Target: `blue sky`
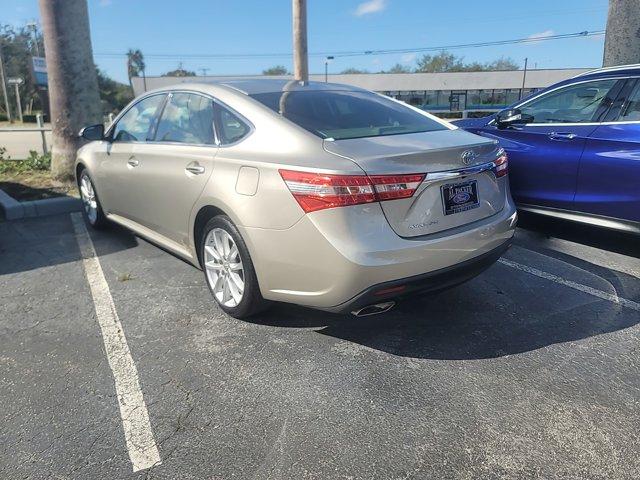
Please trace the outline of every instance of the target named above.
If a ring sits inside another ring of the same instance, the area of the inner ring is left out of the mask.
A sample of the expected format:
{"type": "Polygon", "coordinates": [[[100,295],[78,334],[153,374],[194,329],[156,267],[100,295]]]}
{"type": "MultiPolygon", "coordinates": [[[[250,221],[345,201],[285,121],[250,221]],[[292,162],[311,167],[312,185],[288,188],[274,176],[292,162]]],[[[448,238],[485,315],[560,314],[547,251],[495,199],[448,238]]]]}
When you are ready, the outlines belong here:
{"type": "MultiPolygon", "coordinates": [[[[281,64],[291,69],[291,0],[88,0],[95,62],[108,74],[119,81],[127,81],[124,52],[131,48],[139,48],[146,55],[147,75],[156,75],[177,68],[179,61],[186,68],[201,73],[200,69],[207,68],[209,74],[255,74],[272,65],[281,64]],[[285,54],[277,57],[259,58],[189,58],[195,54],[285,54]],[[152,57],[159,54],[171,56],[169,58],[152,57]]],[[[542,0],[530,1],[498,0],[456,0],[308,0],[309,53],[432,47],[605,29],[608,0],[542,0]]],[[[504,55],[521,63],[528,56],[530,68],[594,67],[601,65],[604,37],[591,37],[513,45],[459,49],[451,52],[464,56],[466,61],[489,61],[504,55]]],[[[414,66],[414,54],[389,54],[336,58],[330,65],[330,71],[337,72],[349,67],[378,71],[398,63],[414,66]]],[[[37,0],[2,0],[3,5],[0,22],[19,26],[39,17],[37,0]]],[[[310,72],[324,72],[324,56],[310,56],[310,72]]]]}

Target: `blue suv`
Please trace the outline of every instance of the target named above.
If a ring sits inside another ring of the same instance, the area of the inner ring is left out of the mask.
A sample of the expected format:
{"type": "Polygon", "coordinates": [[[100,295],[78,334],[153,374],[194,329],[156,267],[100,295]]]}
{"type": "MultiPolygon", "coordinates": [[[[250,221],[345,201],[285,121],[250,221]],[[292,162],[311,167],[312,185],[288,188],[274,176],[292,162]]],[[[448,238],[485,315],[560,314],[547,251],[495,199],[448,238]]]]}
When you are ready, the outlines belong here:
{"type": "Polygon", "coordinates": [[[492,116],[456,121],[456,125],[471,132],[499,140],[509,156],[509,171],[512,194],[520,209],[640,234],[640,64],[591,71],[551,86],[492,116]]]}

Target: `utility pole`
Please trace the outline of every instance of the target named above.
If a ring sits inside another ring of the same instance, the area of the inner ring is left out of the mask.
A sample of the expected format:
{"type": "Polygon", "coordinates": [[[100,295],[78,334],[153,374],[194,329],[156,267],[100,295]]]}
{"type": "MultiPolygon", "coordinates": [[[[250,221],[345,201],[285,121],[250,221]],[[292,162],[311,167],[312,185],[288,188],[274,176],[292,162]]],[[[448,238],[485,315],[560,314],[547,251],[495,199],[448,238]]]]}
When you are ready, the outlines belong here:
{"type": "Polygon", "coordinates": [[[15,93],[17,109],[19,121],[23,124],[23,116],[19,86],[24,83],[24,79],[19,77],[15,77],[10,79],[9,77],[8,82],[10,85],[14,85],[15,89],[15,93]]]}
{"type": "Polygon", "coordinates": [[[71,179],[74,175],[74,165],[77,149],[82,145],[77,133],[83,126],[102,123],[102,114],[95,66],[93,60],[88,15],[87,0],[39,0],[40,9],[47,63],[53,143],[51,167],[52,176],[59,179],[71,179]]]}
{"type": "Polygon", "coordinates": [[[38,57],[40,57],[40,54],[37,34],[38,24],[34,21],[31,22],[26,24],[26,27],[30,28],[32,30],[34,43],[37,58],[38,57]]]}
{"type": "Polygon", "coordinates": [[[17,106],[19,120],[22,124],[23,120],[23,114],[22,110],[21,101],[19,90],[19,83],[14,83],[17,106]]]}
{"type": "Polygon", "coordinates": [[[292,0],[293,26],[293,41],[294,79],[304,83],[308,83],[308,58],[307,35],[307,17],[306,0],[292,0]]]}
{"type": "Polygon", "coordinates": [[[603,66],[607,67],[611,66],[640,63],[640,1],[636,0],[609,0],[608,18],[606,31],[603,66]]]}
{"type": "Polygon", "coordinates": [[[521,100],[524,96],[524,91],[526,82],[526,78],[528,65],[528,56],[525,60],[524,66],[523,79],[522,86],[520,94],[520,98],[521,100]]]}
{"type": "Polygon", "coordinates": [[[0,81],[1,81],[4,100],[6,113],[7,115],[7,120],[11,123],[11,115],[6,85],[2,54],[2,45],[0,42],[0,81]]]}

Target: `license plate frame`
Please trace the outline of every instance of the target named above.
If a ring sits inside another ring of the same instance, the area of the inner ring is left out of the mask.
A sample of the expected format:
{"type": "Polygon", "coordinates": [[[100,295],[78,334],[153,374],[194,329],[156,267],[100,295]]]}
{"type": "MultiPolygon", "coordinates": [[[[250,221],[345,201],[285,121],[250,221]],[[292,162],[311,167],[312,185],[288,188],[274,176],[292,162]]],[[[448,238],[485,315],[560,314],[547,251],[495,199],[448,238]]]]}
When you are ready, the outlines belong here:
{"type": "Polygon", "coordinates": [[[441,196],[443,204],[444,216],[457,214],[480,207],[480,202],[477,185],[477,180],[468,180],[459,182],[446,184],[441,186],[441,196]]]}

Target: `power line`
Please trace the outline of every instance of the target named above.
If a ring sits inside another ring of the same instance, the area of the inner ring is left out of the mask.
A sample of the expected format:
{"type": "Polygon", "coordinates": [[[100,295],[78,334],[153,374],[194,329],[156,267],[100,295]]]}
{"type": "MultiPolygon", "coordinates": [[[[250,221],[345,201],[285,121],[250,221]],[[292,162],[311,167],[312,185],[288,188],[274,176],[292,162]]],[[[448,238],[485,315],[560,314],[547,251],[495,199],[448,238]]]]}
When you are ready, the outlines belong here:
{"type": "MultiPolygon", "coordinates": [[[[605,30],[588,31],[566,34],[549,35],[537,36],[533,36],[517,39],[493,41],[474,43],[449,45],[434,47],[430,47],[407,49],[399,49],[377,50],[365,51],[364,54],[371,55],[380,55],[406,53],[415,53],[458,49],[515,44],[538,43],[544,41],[588,37],[600,35],[604,35],[605,30]]],[[[345,52],[335,54],[342,57],[360,55],[363,53],[357,52],[345,52]]]]}
{"type": "MultiPolygon", "coordinates": [[[[316,57],[325,57],[330,55],[336,57],[346,57],[370,55],[380,55],[427,52],[503,45],[537,43],[547,41],[598,36],[604,35],[606,30],[594,30],[563,34],[535,36],[513,39],[461,44],[444,45],[440,46],[394,49],[385,49],[356,51],[358,50],[331,52],[327,51],[310,53],[309,56],[316,57]]],[[[290,51],[285,53],[249,53],[227,54],[145,54],[145,58],[162,60],[163,59],[171,60],[188,58],[193,59],[240,59],[263,58],[283,58],[292,56],[290,51]]],[[[123,53],[96,53],[95,57],[122,57],[127,55],[123,53]]]]}

